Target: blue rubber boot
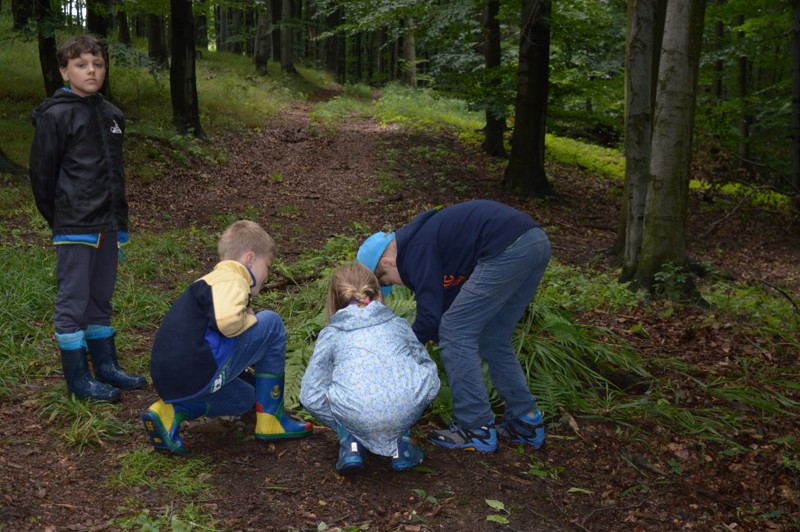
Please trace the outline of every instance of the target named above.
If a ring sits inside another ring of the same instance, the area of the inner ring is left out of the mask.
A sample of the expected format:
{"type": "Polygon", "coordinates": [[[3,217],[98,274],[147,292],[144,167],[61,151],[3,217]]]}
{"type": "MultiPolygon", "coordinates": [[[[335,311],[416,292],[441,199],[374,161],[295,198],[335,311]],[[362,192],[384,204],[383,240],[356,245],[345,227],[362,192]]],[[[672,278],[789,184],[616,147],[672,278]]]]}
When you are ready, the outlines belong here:
{"type": "Polygon", "coordinates": [[[144,376],[130,376],[123,371],[118,362],[114,338],[114,333],[112,327],[102,326],[88,326],[86,333],[86,341],[97,380],[123,390],[135,390],[143,387],[147,382],[144,376]]]}
{"type": "Polygon", "coordinates": [[[363,471],[366,451],[363,445],[357,440],[353,436],[347,429],[337,424],[336,429],[339,440],[339,452],[336,467],[337,472],[342,475],[350,475],[363,471]]]}
{"type": "Polygon", "coordinates": [[[179,433],[180,426],[183,421],[196,419],[206,414],[210,407],[210,403],[190,403],[168,404],[160,400],[150,406],[148,410],[142,417],[145,429],[155,450],[167,452],[180,456],[189,454],[191,446],[183,441],[179,433]]]}
{"type": "Polygon", "coordinates": [[[397,442],[397,453],[392,457],[391,466],[394,471],[404,471],[412,468],[422,463],[424,456],[422,449],[412,439],[409,431],[404,434],[397,442]]]}
{"type": "Polygon", "coordinates": [[[78,400],[92,399],[100,401],[115,402],[120,399],[121,393],[118,388],[104,384],[93,379],[89,371],[83,331],[79,331],[75,333],[56,334],[60,350],[62,366],[65,379],[67,383],[68,393],[73,394],[78,400]]]}
{"type": "Polygon", "coordinates": [[[513,443],[523,443],[531,446],[538,451],[545,444],[545,430],[543,424],[543,417],[541,411],[537,410],[528,413],[515,419],[504,421],[501,427],[501,433],[510,437],[513,443]]]}
{"type": "Polygon", "coordinates": [[[276,375],[260,373],[255,373],[256,383],[256,419],[255,438],[262,440],[289,439],[306,437],[312,433],[312,426],[310,422],[305,422],[289,416],[284,409],[284,374],[276,375]]]}

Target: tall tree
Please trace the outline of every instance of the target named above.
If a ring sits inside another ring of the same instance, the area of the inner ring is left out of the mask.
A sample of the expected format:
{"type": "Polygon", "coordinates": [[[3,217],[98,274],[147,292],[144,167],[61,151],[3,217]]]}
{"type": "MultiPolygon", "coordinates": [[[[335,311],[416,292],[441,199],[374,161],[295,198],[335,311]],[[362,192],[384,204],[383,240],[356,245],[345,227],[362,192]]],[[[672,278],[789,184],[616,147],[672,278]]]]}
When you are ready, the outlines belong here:
{"type": "Polygon", "coordinates": [[[697,78],[702,39],[706,0],[669,0],[667,4],[664,31],[660,57],[650,160],[650,177],[644,214],[643,236],[640,256],[632,283],[633,288],[641,288],[654,292],[655,277],[669,262],[683,268],[686,264],[686,229],[694,115],[697,87],[697,78]]]}
{"type": "Polygon", "coordinates": [[[171,39],[172,59],[170,67],[170,90],[173,114],[173,123],[180,134],[192,134],[200,139],[206,137],[200,121],[196,79],[194,19],[191,0],[171,0],[171,39]]]}
{"type": "Polygon", "coordinates": [[[792,4],[793,8],[792,25],[792,42],[791,46],[792,50],[792,158],[791,183],[796,193],[800,193],[800,0],[793,0],[792,4]]]}
{"type": "Polygon", "coordinates": [[[403,52],[404,56],[403,67],[403,81],[408,87],[417,88],[417,63],[416,54],[415,31],[414,18],[409,15],[403,19],[404,32],[403,35],[403,52]]]}
{"type": "Polygon", "coordinates": [[[623,256],[621,281],[628,281],[635,275],[641,249],[644,214],[650,175],[650,164],[652,129],[659,58],[666,0],[632,0],[628,5],[625,81],[625,182],[621,226],[617,245],[623,256]]]}
{"type": "Polygon", "coordinates": [[[26,169],[21,165],[10,159],[6,153],[0,147],[0,174],[5,173],[10,174],[16,176],[22,176],[26,175],[26,169]]]}
{"type": "Polygon", "coordinates": [[[281,38],[280,53],[280,59],[282,70],[286,73],[296,75],[297,71],[294,65],[294,57],[292,42],[292,29],[293,23],[292,0],[282,0],[281,5],[281,17],[280,34],[281,38]]]}
{"type": "Polygon", "coordinates": [[[268,62],[270,58],[272,42],[271,38],[272,26],[271,11],[269,5],[264,2],[256,2],[257,16],[257,26],[255,38],[255,47],[254,60],[256,71],[261,75],[268,75],[268,62]]]}
{"type": "Polygon", "coordinates": [[[34,2],[30,0],[11,0],[11,6],[13,23],[12,27],[14,31],[21,31],[25,29],[33,15],[34,2]]]}
{"type": "Polygon", "coordinates": [[[519,62],[517,78],[517,90],[511,151],[504,177],[503,185],[507,190],[540,197],[552,195],[553,191],[544,169],[545,135],[549,70],[550,24],[551,0],[524,0],[522,5],[521,32],[519,50],[519,62]]]}
{"type": "Polygon", "coordinates": [[[158,14],[150,13],[147,17],[146,27],[148,44],[148,57],[155,63],[165,68],[169,65],[169,54],[166,40],[165,21],[163,16],[158,14]]]}
{"type": "Polygon", "coordinates": [[[63,86],[63,80],[61,76],[57,59],[57,50],[55,37],[56,19],[51,7],[49,0],[34,0],[34,13],[36,24],[39,57],[41,70],[43,75],[44,87],[46,95],[50,96],[57,90],[63,86]]]}
{"type": "MultiPolygon", "coordinates": [[[[484,0],[483,7],[483,23],[484,69],[488,85],[492,93],[497,93],[500,82],[499,76],[502,56],[500,30],[500,22],[498,18],[500,6],[500,0],[484,0]]],[[[485,112],[486,123],[484,131],[484,139],[482,143],[483,151],[494,156],[507,156],[503,140],[504,133],[506,129],[506,120],[505,107],[502,102],[498,102],[493,105],[488,105],[485,112]]]]}

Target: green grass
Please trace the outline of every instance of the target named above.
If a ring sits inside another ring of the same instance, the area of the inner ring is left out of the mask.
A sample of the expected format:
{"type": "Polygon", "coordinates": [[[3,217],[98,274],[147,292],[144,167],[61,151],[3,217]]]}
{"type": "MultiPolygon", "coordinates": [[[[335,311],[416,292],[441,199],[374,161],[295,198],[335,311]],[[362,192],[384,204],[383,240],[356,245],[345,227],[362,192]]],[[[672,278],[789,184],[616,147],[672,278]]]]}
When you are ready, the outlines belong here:
{"type": "Polygon", "coordinates": [[[384,124],[396,124],[414,131],[453,131],[457,132],[473,130],[482,128],[484,119],[481,113],[469,111],[465,103],[457,100],[437,97],[433,91],[419,89],[415,91],[393,84],[386,87],[381,98],[375,105],[375,117],[384,124]]]}
{"type": "Polygon", "coordinates": [[[67,395],[65,383],[46,389],[42,401],[42,405],[38,412],[39,418],[46,421],[50,424],[61,427],[59,433],[64,444],[82,453],[87,446],[97,446],[126,439],[134,432],[134,427],[129,423],[117,419],[114,414],[119,410],[118,406],[108,403],[77,400],[71,395],[67,395]]]}
{"type": "Polygon", "coordinates": [[[120,469],[106,481],[108,485],[114,487],[129,487],[140,486],[152,489],[157,488],[167,489],[176,495],[193,496],[208,492],[213,488],[208,482],[210,475],[211,466],[199,458],[188,458],[177,460],[172,456],[164,453],[156,453],[149,449],[132,451],[123,455],[118,458],[120,469]]]}

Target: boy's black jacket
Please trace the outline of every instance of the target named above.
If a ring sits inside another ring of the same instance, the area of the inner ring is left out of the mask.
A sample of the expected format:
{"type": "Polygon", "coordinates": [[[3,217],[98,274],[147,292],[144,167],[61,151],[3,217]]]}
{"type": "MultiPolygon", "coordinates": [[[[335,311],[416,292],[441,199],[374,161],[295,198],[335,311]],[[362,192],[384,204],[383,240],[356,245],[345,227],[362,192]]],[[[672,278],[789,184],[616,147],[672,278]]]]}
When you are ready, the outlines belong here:
{"type": "Polygon", "coordinates": [[[128,213],[122,157],[122,150],[125,122],[121,111],[98,94],[86,97],[81,97],[67,90],[60,89],[33,111],[32,121],[36,129],[30,155],[29,167],[32,187],[37,207],[55,234],[85,234],[127,230],[128,213]]]}

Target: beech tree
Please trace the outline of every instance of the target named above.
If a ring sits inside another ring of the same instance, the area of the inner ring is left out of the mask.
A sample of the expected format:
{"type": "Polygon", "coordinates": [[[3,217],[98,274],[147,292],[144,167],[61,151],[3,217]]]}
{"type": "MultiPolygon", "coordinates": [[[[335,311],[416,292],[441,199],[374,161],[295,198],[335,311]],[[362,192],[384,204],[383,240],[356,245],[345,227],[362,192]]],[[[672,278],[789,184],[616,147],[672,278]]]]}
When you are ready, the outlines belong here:
{"type": "Polygon", "coordinates": [[[511,141],[512,146],[508,164],[505,171],[503,185],[509,191],[542,197],[552,195],[553,190],[544,170],[545,133],[549,71],[550,20],[551,4],[550,0],[524,0],[522,8],[520,44],[519,49],[519,64],[517,78],[517,92],[514,119],[515,123],[511,141]]]}
{"type": "Polygon", "coordinates": [[[178,132],[182,134],[191,134],[199,138],[206,138],[205,133],[200,122],[199,105],[196,80],[194,19],[191,0],[171,0],[171,36],[172,60],[170,66],[170,91],[173,114],[173,122],[178,132]]]}
{"type": "Polygon", "coordinates": [[[663,39],[660,53],[650,156],[650,175],[644,212],[641,249],[631,287],[654,291],[656,274],[671,263],[683,268],[687,264],[685,232],[687,217],[690,168],[698,70],[702,40],[705,0],[669,0],[666,8],[663,39]]]}
{"type": "MultiPolygon", "coordinates": [[[[487,79],[487,85],[497,92],[500,84],[499,74],[502,63],[502,57],[499,14],[500,0],[484,0],[482,21],[483,25],[484,66],[487,79]]],[[[493,105],[486,108],[485,113],[486,121],[482,150],[491,155],[506,157],[507,153],[505,149],[503,137],[506,129],[506,115],[502,105],[493,105]]]]}
{"type": "Polygon", "coordinates": [[[649,184],[651,144],[658,64],[666,4],[666,0],[632,0],[628,5],[625,76],[625,140],[624,144],[625,164],[625,182],[621,223],[613,253],[622,255],[621,281],[630,280],[636,272],[641,248],[645,206],[649,184]]]}
{"type": "Polygon", "coordinates": [[[792,50],[792,160],[791,183],[796,193],[800,194],[800,0],[793,0],[792,5],[793,5],[792,42],[791,46],[792,50]]]}

